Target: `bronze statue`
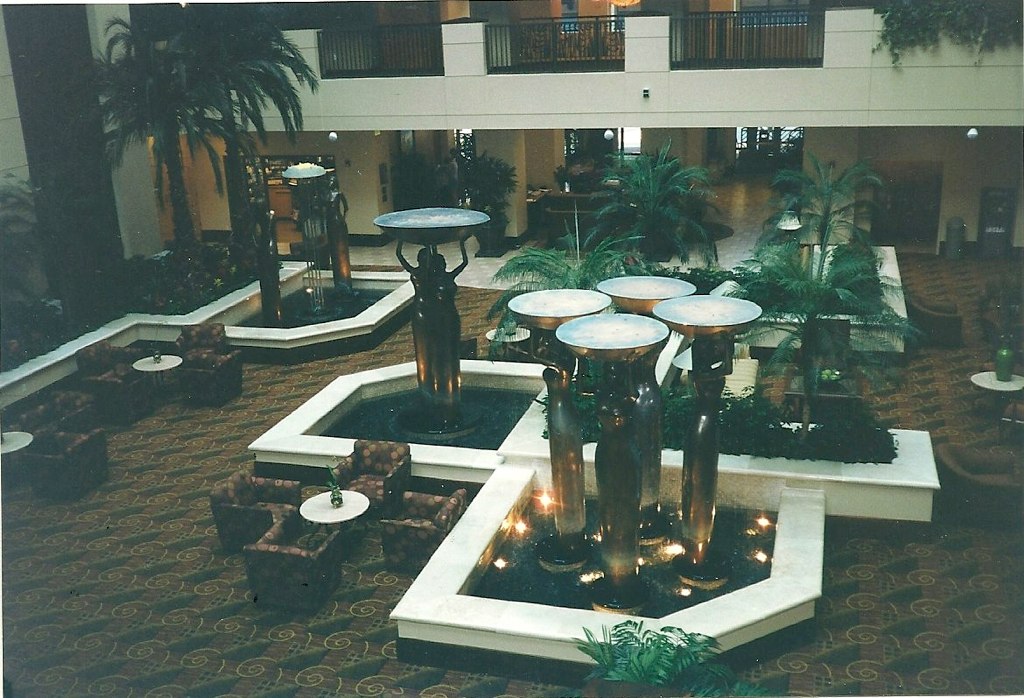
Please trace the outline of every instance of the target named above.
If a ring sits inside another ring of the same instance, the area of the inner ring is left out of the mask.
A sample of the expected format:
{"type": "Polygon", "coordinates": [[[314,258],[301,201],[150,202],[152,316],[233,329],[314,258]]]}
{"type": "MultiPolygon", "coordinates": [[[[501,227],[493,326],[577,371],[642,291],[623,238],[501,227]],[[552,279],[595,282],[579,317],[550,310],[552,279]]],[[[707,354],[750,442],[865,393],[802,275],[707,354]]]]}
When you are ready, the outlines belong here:
{"type": "Polygon", "coordinates": [[[402,253],[403,241],[398,240],[396,254],[403,268],[409,272],[415,291],[412,322],[418,382],[424,409],[418,420],[420,426],[408,425],[419,430],[441,433],[460,428],[461,379],[459,350],[461,324],[455,301],[457,290],[455,279],[469,263],[464,240],[460,240],[461,264],[447,272],[445,260],[434,245],[424,246],[417,255],[418,266],[412,266],[402,253]]]}

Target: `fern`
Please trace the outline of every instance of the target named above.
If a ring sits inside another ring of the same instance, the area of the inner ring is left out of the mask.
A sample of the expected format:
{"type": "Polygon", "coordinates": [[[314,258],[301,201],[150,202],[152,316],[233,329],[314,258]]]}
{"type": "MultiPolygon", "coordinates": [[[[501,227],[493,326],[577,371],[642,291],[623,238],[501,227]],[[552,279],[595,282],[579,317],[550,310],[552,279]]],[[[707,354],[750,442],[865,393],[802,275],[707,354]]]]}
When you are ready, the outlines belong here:
{"type": "Polygon", "coordinates": [[[603,626],[600,640],[588,628],[584,628],[585,639],[577,641],[577,647],[597,663],[587,678],[665,686],[694,696],[765,695],[759,688],[738,681],[729,667],[716,661],[720,647],[715,639],[698,633],[688,633],[677,627],[666,626],[658,630],[644,628],[642,622],[628,620],[611,627],[603,626]]]}

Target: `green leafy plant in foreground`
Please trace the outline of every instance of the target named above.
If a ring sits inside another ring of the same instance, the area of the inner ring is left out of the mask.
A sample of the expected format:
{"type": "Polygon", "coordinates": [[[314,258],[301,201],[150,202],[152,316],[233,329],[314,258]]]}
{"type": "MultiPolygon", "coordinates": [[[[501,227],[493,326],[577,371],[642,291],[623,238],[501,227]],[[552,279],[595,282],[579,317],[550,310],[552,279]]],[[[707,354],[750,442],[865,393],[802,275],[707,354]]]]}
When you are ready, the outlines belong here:
{"type": "Polygon", "coordinates": [[[720,650],[715,638],[696,633],[688,633],[677,627],[666,626],[659,630],[645,629],[641,622],[625,621],[610,628],[603,626],[601,639],[584,627],[585,639],[576,641],[577,647],[597,663],[587,678],[671,687],[679,695],[710,696],[737,695],[766,695],[759,687],[738,680],[731,668],[715,660],[720,650]]]}

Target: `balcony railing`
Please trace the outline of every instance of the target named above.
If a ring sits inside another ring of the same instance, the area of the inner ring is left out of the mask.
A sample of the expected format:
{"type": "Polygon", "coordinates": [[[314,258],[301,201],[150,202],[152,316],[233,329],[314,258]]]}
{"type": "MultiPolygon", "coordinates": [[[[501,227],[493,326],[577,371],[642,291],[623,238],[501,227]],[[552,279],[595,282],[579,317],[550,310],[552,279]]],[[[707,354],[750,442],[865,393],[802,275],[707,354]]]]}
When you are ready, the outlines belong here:
{"type": "Polygon", "coordinates": [[[437,24],[423,25],[397,25],[370,27],[356,30],[324,29],[317,34],[321,78],[366,77],[427,76],[444,74],[441,26],[437,24]]]}
{"type": "Polygon", "coordinates": [[[587,17],[576,19],[531,20],[509,25],[487,24],[485,36],[488,73],[582,72],[587,71],[623,71],[625,60],[624,23],[621,17],[587,17]]]}
{"type": "Polygon", "coordinates": [[[824,47],[824,12],[820,10],[762,11],[694,13],[672,19],[670,29],[670,57],[672,69],[742,68],[822,67],[824,47]]]}

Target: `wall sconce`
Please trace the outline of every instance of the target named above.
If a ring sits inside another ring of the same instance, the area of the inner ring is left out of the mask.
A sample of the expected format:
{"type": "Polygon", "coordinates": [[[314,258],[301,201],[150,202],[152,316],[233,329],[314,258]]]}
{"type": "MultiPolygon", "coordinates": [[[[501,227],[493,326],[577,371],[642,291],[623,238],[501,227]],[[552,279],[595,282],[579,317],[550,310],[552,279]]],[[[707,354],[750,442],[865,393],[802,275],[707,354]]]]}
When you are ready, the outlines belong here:
{"type": "Polygon", "coordinates": [[[606,129],[603,135],[605,140],[610,141],[615,138],[615,132],[611,129],[606,129]]]}
{"type": "Polygon", "coordinates": [[[972,127],[967,130],[966,135],[967,139],[972,140],[976,140],[979,136],[979,132],[977,128],[972,127]]]}

